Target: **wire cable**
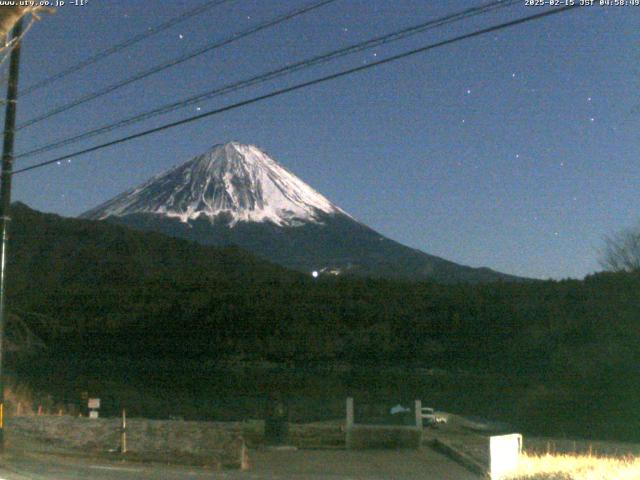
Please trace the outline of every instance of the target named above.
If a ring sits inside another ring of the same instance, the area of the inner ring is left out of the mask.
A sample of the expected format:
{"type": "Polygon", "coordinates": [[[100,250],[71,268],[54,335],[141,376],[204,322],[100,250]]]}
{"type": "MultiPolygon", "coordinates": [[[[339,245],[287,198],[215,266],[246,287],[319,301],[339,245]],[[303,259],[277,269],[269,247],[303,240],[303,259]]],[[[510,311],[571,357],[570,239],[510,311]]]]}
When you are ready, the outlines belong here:
{"type": "Polygon", "coordinates": [[[478,30],[449,39],[428,45],[392,56],[381,60],[301,83],[210,111],[124,137],[108,142],[13,171],[13,175],[29,171],[83,155],[149,135],[190,123],[225,112],[315,85],[323,83],[393,62],[438,48],[489,33],[566,12],[578,7],[576,4],[557,8],[478,30]]]}
{"type": "Polygon", "coordinates": [[[74,73],[100,61],[107,57],[119,52],[155,35],[173,27],[184,21],[201,14],[213,8],[234,0],[215,0],[206,2],[171,19],[161,24],[154,27],[150,27],[146,30],[123,42],[110,47],[95,54],[51,76],[37,82],[24,89],[20,94],[20,98],[32,93],[74,73]]]}
{"type": "Polygon", "coordinates": [[[414,36],[429,30],[520,3],[520,0],[498,0],[479,7],[474,7],[381,36],[319,55],[258,75],[201,93],[176,102],[170,103],[116,122],[83,132],[67,138],[26,151],[13,158],[18,159],[40,154],[137,123],[154,117],[172,112],[207,100],[252,86],[346,56],[355,53],[414,36]]]}
{"type": "Polygon", "coordinates": [[[321,0],[321,1],[288,12],[273,19],[259,24],[242,32],[233,34],[225,39],[213,43],[200,48],[192,52],[169,61],[160,64],[126,79],[113,84],[95,92],[84,95],[68,103],[55,108],[39,116],[33,118],[17,126],[16,131],[20,130],[33,125],[85,103],[113,92],[123,87],[180,64],[204,54],[227,45],[236,41],[254,34],[319,8],[336,1],[337,0],[321,0]]]}

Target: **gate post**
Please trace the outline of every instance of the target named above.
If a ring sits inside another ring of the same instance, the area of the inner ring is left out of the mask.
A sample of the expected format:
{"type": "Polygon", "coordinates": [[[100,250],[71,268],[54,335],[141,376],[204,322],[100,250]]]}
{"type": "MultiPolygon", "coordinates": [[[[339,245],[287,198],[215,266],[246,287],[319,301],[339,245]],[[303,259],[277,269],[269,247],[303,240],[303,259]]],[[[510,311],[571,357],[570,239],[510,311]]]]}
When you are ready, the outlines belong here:
{"type": "Polygon", "coordinates": [[[414,406],[415,414],[415,424],[417,428],[421,429],[423,428],[422,415],[422,405],[421,400],[415,400],[415,408],[414,406]]]}

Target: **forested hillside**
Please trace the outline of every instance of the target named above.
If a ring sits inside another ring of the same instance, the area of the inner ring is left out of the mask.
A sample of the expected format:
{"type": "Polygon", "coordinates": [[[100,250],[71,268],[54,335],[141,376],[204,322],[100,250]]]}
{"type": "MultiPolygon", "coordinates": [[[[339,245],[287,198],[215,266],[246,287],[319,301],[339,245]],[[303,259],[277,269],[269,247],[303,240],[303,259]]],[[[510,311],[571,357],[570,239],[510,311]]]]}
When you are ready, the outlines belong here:
{"type": "MultiPolygon", "coordinates": [[[[11,247],[9,307],[21,311],[28,322],[31,314],[45,315],[68,328],[51,332],[41,323],[32,325],[48,346],[30,373],[35,379],[39,367],[45,373],[49,359],[58,365],[88,356],[150,362],[197,362],[202,365],[223,359],[250,362],[269,361],[303,366],[335,363],[396,366],[410,370],[417,366],[475,373],[518,383],[517,397],[524,424],[536,429],[561,428],[563,432],[632,438],[636,436],[640,407],[636,400],[640,390],[640,274],[599,274],[580,281],[443,285],[342,277],[314,278],[271,265],[237,249],[219,249],[97,222],[43,215],[20,205],[15,208],[11,247]]],[[[489,395],[494,384],[475,384],[459,395],[489,395]]],[[[15,369],[24,372],[34,363],[15,360],[15,369]]],[[[121,378],[125,363],[113,368],[113,378],[121,378]]]]}

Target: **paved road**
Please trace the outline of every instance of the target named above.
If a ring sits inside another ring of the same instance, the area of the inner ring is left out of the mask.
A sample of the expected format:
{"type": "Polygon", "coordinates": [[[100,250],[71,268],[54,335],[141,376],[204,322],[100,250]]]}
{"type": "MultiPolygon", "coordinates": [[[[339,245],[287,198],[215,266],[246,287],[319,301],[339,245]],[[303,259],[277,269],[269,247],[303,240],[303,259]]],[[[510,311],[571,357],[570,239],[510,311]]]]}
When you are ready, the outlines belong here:
{"type": "Polygon", "coordinates": [[[104,480],[131,480],[135,479],[164,480],[184,479],[193,480],[225,479],[232,480],[314,480],[318,479],[337,480],[474,480],[481,478],[471,473],[448,458],[428,448],[417,451],[354,451],[332,450],[270,451],[250,451],[250,471],[218,471],[188,467],[170,466],[159,464],[149,464],[94,461],[90,459],[39,453],[10,453],[0,460],[0,480],[71,480],[81,479],[104,480]]]}

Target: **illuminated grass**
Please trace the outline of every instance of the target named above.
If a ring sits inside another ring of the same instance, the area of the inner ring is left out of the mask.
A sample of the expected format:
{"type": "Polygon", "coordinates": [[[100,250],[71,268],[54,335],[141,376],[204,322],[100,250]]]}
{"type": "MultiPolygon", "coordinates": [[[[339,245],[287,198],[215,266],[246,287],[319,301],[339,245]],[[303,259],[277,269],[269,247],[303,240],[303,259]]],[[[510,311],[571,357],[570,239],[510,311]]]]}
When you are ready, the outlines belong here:
{"type": "Polygon", "coordinates": [[[518,472],[508,477],[509,480],[633,480],[640,479],[640,458],[632,457],[623,458],[601,457],[586,455],[565,455],[553,454],[539,455],[524,454],[520,456],[518,472]]]}

